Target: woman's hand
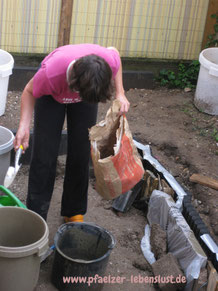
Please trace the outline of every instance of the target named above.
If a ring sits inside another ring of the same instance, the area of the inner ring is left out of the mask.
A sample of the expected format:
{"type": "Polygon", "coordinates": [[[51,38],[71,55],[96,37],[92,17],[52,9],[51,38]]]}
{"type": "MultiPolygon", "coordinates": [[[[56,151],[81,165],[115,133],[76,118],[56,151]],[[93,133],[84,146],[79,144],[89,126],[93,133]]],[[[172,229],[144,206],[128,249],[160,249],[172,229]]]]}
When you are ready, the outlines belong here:
{"type": "MultiPolygon", "coordinates": [[[[120,60],[120,66],[117,73],[115,77],[115,85],[116,93],[115,98],[119,100],[121,105],[120,110],[120,114],[124,114],[124,113],[128,112],[130,105],[130,104],[125,95],[125,92],[123,86],[122,71],[122,67],[121,58],[120,60]]],[[[112,47],[109,47],[109,49],[112,49],[116,51],[120,58],[119,52],[116,48],[112,47]]]]}
{"type": "Polygon", "coordinates": [[[120,94],[116,94],[115,98],[119,100],[121,106],[120,109],[120,114],[123,114],[128,112],[130,105],[130,104],[126,97],[124,93],[118,93],[120,94]]]}
{"type": "Polygon", "coordinates": [[[20,126],[15,137],[14,142],[14,149],[17,150],[18,150],[21,145],[23,146],[23,152],[25,152],[25,150],[29,147],[29,143],[30,131],[28,127],[24,127],[20,126]]]}

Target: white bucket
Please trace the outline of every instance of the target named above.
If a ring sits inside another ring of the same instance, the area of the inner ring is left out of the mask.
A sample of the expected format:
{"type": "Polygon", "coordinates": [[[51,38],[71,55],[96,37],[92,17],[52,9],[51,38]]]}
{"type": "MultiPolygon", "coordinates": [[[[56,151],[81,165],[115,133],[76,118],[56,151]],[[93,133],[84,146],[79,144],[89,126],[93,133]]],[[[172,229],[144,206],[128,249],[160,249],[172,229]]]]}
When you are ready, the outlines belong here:
{"type": "Polygon", "coordinates": [[[10,166],[10,151],[12,150],[13,146],[14,134],[8,129],[4,127],[0,126],[0,185],[3,184],[5,176],[9,166],[10,166]]]}
{"type": "Polygon", "coordinates": [[[30,210],[18,207],[0,207],[0,290],[5,291],[33,291],[37,283],[40,269],[40,258],[48,249],[48,238],[49,232],[48,227],[43,218],[36,213],[30,210]]]}
{"type": "Polygon", "coordinates": [[[200,65],[201,63],[198,79],[195,95],[194,102],[196,107],[200,110],[206,113],[213,115],[218,115],[218,48],[210,48],[203,50],[200,54],[199,59],[200,65]]]}
{"type": "Polygon", "coordinates": [[[9,77],[12,73],[12,70],[14,65],[14,61],[13,57],[9,53],[5,51],[0,49],[0,116],[4,115],[6,103],[6,98],[8,90],[8,87],[9,77]]]}

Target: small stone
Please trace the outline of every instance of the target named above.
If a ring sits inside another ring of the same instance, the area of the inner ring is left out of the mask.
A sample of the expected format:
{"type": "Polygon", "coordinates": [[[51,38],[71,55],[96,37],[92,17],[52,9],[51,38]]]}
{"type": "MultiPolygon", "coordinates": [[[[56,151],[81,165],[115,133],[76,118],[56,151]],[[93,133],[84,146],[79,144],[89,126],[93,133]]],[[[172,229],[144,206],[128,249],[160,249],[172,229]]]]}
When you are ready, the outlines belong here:
{"type": "Polygon", "coordinates": [[[196,209],[198,207],[198,203],[197,199],[194,199],[193,204],[193,205],[196,209]]]}
{"type": "Polygon", "coordinates": [[[209,214],[210,210],[209,206],[208,205],[203,208],[203,213],[207,215],[209,214]]]}
{"type": "Polygon", "coordinates": [[[188,87],[187,86],[184,90],[184,92],[187,92],[185,93],[192,91],[192,89],[188,87]]]}

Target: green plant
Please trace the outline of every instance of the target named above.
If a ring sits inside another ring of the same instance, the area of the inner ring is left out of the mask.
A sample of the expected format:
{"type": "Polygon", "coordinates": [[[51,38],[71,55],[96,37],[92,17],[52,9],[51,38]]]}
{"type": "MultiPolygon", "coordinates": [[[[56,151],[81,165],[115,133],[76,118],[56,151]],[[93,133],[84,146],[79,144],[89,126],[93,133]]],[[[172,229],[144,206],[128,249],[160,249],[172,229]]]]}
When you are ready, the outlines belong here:
{"type": "Polygon", "coordinates": [[[216,20],[216,21],[213,27],[214,31],[215,32],[207,36],[208,40],[205,46],[207,48],[212,46],[213,48],[213,46],[217,47],[218,45],[218,11],[216,14],[212,14],[211,17],[212,18],[216,20]]]}
{"type": "Polygon", "coordinates": [[[172,72],[174,71],[164,69],[159,72],[159,76],[157,77],[157,81],[159,81],[161,86],[167,86],[171,88],[181,88],[183,89],[187,87],[192,89],[196,87],[199,71],[200,66],[199,61],[195,60],[190,63],[180,63],[178,66],[178,73],[172,72]]]}
{"type": "Polygon", "coordinates": [[[213,139],[214,138],[217,143],[218,141],[218,130],[215,128],[214,127],[212,134],[213,139]]]}

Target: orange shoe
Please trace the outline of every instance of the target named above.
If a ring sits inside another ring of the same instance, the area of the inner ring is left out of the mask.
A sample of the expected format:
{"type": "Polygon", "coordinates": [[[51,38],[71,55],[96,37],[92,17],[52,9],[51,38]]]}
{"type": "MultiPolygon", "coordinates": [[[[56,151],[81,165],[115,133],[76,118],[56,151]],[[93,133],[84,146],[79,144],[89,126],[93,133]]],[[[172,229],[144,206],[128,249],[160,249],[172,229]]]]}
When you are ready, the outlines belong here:
{"type": "Polygon", "coordinates": [[[84,221],[83,216],[84,215],[77,215],[69,217],[64,217],[64,219],[65,223],[70,222],[83,222],[84,221]]]}

